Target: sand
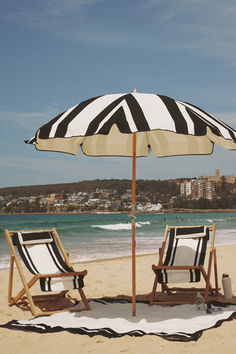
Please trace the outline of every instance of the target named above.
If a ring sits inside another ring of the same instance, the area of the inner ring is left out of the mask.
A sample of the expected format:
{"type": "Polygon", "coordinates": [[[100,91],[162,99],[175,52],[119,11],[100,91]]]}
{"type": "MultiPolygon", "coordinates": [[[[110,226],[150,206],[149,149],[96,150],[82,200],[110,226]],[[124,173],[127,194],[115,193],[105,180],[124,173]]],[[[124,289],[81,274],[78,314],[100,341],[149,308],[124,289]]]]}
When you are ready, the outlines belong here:
{"type": "MultiPolygon", "coordinates": [[[[190,342],[186,343],[165,341],[165,339],[155,336],[132,337],[126,336],[114,339],[109,339],[101,336],[97,336],[90,338],[85,335],[72,334],[64,332],[49,334],[40,334],[17,331],[0,328],[0,353],[4,354],[19,353],[29,354],[48,353],[52,354],[57,353],[64,354],[81,353],[171,353],[235,353],[236,343],[236,321],[225,322],[219,327],[205,331],[201,337],[197,342],[190,342]]],[[[131,295],[131,258],[125,258],[84,263],[79,265],[75,265],[75,269],[88,269],[88,274],[85,280],[86,287],[84,288],[87,298],[99,298],[105,296],[131,295]]],[[[16,306],[9,307],[7,302],[8,284],[8,270],[2,270],[0,273],[1,295],[0,302],[0,323],[3,324],[15,319],[24,319],[33,318],[29,310],[24,311],[16,306]]],[[[137,257],[137,294],[147,295],[151,291],[154,275],[151,269],[151,264],[156,263],[157,255],[146,255],[137,257]]],[[[231,275],[233,293],[236,294],[236,245],[217,247],[218,271],[220,279],[224,272],[231,275]]],[[[20,282],[15,271],[16,278],[14,286],[17,290],[20,286],[20,282]]],[[[236,302],[235,296],[233,301],[236,302]]]]}

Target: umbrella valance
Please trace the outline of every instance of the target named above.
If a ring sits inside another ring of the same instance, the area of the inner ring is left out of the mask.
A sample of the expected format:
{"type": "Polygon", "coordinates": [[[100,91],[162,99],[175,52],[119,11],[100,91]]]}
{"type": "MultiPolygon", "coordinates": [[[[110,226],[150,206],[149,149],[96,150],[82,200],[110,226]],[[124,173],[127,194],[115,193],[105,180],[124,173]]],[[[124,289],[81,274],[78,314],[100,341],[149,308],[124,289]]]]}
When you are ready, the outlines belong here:
{"type": "Polygon", "coordinates": [[[148,156],[150,151],[157,157],[196,154],[211,154],[215,143],[227,149],[236,149],[236,132],[223,122],[194,105],[162,95],[139,93],[129,93],[127,94],[111,94],[92,98],[70,108],[53,119],[38,130],[34,138],[30,139],[27,143],[34,143],[37,149],[64,152],[76,155],[81,147],[85,155],[100,156],[133,156],[132,133],[137,133],[136,142],[136,156],[148,156]]]}

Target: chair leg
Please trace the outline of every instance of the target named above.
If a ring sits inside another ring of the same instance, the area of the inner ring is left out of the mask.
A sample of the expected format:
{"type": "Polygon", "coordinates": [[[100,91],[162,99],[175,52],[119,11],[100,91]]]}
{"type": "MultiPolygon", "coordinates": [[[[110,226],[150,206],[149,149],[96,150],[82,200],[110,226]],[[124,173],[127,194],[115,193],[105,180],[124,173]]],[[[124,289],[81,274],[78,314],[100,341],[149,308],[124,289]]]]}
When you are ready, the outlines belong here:
{"type": "Polygon", "coordinates": [[[209,256],[209,261],[207,274],[206,281],[206,288],[204,296],[204,303],[207,302],[207,298],[209,293],[209,290],[213,295],[213,289],[210,283],[210,279],[212,264],[212,254],[213,256],[212,251],[209,256]]]}
{"type": "Polygon", "coordinates": [[[14,255],[11,256],[10,265],[9,278],[8,299],[9,305],[13,305],[17,303],[23,296],[25,294],[26,294],[30,307],[32,315],[35,316],[37,315],[37,309],[35,305],[32,297],[30,293],[29,288],[37,281],[37,277],[33,277],[27,285],[27,283],[24,276],[18,261],[16,259],[14,255]],[[14,266],[15,260],[19,273],[20,277],[22,281],[24,287],[14,298],[12,295],[13,280],[14,266]]]}
{"type": "Polygon", "coordinates": [[[155,299],[155,295],[158,283],[158,280],[156,274],[155,277],[152,291],[151,296],[151,300],[150,298],[149,304],[150,306],[153,305],[154,299],[155,299]]]}
{"type": "Polygon", "coordinates": [[[217,262],[216,253],[216,249],[215,247],[213,251],[214,263],[214,268],[215,282],[215,286],[216,294],[219,294],[219,290],[218,277],[217,262]]]}
{"type": "Polygon", "coordinates": [[[14,257],[12,254],[10,261],[9,278],[8,295],[8,303],[11,304],[13,299],[12,296],[13,279],[14,265],[14,257]]]}
{"type": "Polygon", "coordinates": [[[78,290],[82,300],[84,304],[86,310],[91,310],[90,306],[86,297],[82,288],[79,288],[78,290]]]}

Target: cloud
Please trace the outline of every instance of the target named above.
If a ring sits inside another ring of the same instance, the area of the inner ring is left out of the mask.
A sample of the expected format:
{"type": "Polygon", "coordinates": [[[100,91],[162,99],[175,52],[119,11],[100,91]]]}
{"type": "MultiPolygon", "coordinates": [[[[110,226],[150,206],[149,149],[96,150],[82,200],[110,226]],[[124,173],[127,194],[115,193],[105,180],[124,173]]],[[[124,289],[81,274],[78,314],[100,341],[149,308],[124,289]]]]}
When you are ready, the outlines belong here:
{"type": "Polygon", "coordinates": [[[236,46],[232,45],[236,40],[236,4],[234,0],[144,0],[131,0],[124,5],[124,1],[111,3],[110,0],[43,0],[39,2],[27,3],[24,7],[24,1],[17,2],[15,7],[6,7],[0,16],[4,20],[8,19],[25,27],[47,32],[52,35],[77,44],[81,43],[100,47],[121,49],[130,48],[148,50],[151,54],[163,51],[178,51],[194,53],[198,56],[222,59],[235,66],[236,46]]]}
{"type": "Polygon", "coordinates": [[[236,38],[236,23],[235,19],[236,11],[236,4],[234,0],[225,1],[217,0],[151,0],[145,3],[146,14],[152,11],[150,20],[148,24],[150,30],[160,32],[163,37],[163,41],[159,36],[157,39],[159,46],[167,50],[195,52],[199,56],[225,59],[235,66],[236,50],[234,45],[236,38]]]}
{"type": "Polygon", "coordinates": [[[7,127],[14,127],[19,128],[25,130],[31,130],[31,132],[33,128],[35,130],[37,129],[44,124],[55,117],[59,112],[58,111],[55,107],[51,107],[41,112],[18,112],[4,111],[0,111],[0,122],[2,126],[7,127]]]}
{"type": "Polygon", "coordinates": [[[45,14],[52,16],[59,17],[63,16],[66,14],[70,14],[74,12],[75,11],[83,11],[84,8],[89,7],[100,2],[104,2],[104,0],[45,0],[41,1],[42,10],[43,10],[45,14]]]}
{"type": "Polygon", "coordinates": [[[0,13],[0,17],[3,21],[7,21],[13,22],[25,28],[34,29],[49,33],[55,36],[74,43],[80,43],[91,44],[99,46],[115,46],[123,43],[127,43],[130,38],[130,34],[125,30],[110,27],[116,23],[116,14],[109,5],[110,13],[106,13],[106,7],[110,0],[42,0],[36,4],[30,3],[22,7],[22,3],[18,4],[13,8],[8,8],[0,13]],[[109,25],[105,25],[108,21],[109,25]]]}
{"type": "MultiPolygon", "coordinates": [[[[26,19],[27,15],[31,15],[35,20],[38,16],[39,18],[46,17],[54,17],[56,18],[72,14],[76,11],[77,13],[82,11],[87,8],[97,3],[104,2],[104,0],[42,0],[35,2],[22,0],[20,1],[14,1],[14,5],[10,2],[6,2],[5,4],[1,4],[2,15],[6,16],[9,18],[16,19],[19,15],[19,19],[26,19]]],[[[27,19],[30,21],[30,18],[27,19]]]]}

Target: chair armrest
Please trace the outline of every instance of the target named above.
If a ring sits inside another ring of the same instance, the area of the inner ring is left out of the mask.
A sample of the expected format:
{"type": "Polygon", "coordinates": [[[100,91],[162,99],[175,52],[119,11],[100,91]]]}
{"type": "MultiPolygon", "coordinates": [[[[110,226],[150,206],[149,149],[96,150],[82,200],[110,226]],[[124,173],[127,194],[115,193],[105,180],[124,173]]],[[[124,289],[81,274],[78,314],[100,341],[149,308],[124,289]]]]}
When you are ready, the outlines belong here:
{"type": "Polygon", "coordinates": [[[42,274],[38,274],[38,277],[41,278],[47,278],[52,277],[50,278],[64,277],[69,276],[84,275],[84,276],[87,275],[87,270],[82,270],[84,271],[80,271],[76,272],[78,271],[75,272],[75,271],[63,273],[42,274]]]}
{"type": "Polygon", "coordinates": [[[154,270],[158,269],[163,270],[161,269],[168,270],[183,270],[196,269],[200,269],[204,268],[200,265],[196,266],[173,266],[157,265],[152,265],[152,269],[154,270]]]}

